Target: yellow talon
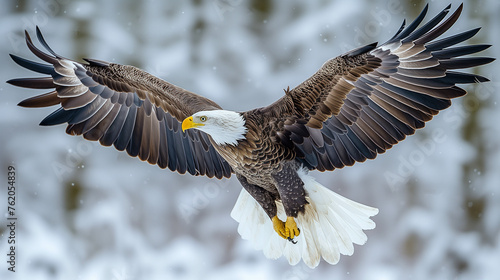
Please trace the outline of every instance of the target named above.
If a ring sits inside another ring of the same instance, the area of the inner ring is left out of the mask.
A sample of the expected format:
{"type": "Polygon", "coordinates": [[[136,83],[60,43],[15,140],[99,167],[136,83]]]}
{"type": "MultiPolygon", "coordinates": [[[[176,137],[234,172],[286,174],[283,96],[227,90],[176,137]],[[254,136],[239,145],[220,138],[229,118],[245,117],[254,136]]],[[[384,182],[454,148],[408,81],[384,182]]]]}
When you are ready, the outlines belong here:
{"type": "Polygon", "coordinates": [[[287,217],[287,221],[285,223],[285,229],[287,234],[287,239],[293,239],[300,234],[300,231],[296,224],[296,223],[293,217],[287,217]]]}
{"type": "Polygon", "coordinates": [[[285,239],[287,238],[286,236],[285,223],[282,221],[276,216],[275,215],[272,219],[273,225],[274,230],[278,233],[278,235],[285,239]]]}
{"type": "Polygon", "coordinates": [[[300,234],[300,231],[296,224],[296,223],[293,217],[287,217],[286,223],[282,221],[276,216],[275,215],[272,219],[273,226],[274,230],[278,233],[279,236],[290,241],[295,244],[296,242],[293,241],[294,238],[300,234]]]}

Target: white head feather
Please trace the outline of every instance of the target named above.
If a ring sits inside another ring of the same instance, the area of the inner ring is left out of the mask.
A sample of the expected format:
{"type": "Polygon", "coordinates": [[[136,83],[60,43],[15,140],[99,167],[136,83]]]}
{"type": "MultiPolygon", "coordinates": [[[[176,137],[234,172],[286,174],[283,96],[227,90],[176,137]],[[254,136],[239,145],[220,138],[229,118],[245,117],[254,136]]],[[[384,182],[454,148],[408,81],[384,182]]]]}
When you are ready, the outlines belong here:
{"type": "Polygon", "coordinates": [[[237,145],[239,140],[244,139],[247,131],[244,120],[241,114],[233,111],[223,110],[214,110],[210,111],[201,111],[192,115],[194,122],[204,124],[195,128],[210,135],[217,145],[227,145],[225,144],[237,145]]]}

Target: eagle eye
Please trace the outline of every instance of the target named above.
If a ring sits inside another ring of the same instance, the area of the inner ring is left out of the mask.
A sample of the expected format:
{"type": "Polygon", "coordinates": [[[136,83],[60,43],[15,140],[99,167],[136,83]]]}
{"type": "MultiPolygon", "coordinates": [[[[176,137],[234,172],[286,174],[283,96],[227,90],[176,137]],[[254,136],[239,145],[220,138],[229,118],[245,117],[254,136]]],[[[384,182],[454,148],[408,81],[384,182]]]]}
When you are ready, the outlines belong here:
{"type": "Polygon", "coordinates": [[[201,116],[200,119],[201,122],[205,122],[207,119],[207,117],[205,116],[201,116]]]}

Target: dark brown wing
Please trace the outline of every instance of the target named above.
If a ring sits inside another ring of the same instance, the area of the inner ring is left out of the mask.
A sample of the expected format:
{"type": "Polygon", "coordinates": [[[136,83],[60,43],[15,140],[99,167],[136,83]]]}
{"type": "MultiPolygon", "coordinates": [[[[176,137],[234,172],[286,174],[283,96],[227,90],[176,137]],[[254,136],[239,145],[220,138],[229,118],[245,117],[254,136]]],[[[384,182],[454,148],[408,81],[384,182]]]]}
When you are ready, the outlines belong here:
{"type": "Polygon", "coordinates": [[[14,85],[28,88],[51,89],[49,93],[33,97],[20,102],[19,106],[30,107],[45,107],[55,105],[61,105],[57,110],[42,120],[41,125],[52,125],[68,123],[66,133],[74,135],[82,135],[86,139],[100,142],[104,146],[114,145],[120,151],[125,150],[133,157],[137,156],[142,160],[184,174],[186,171],[193,175],[205,175],[219,178],[231,176],[231,168],[227,163],[215,150],[206,134],[198,130],[190,130],[182,132],[180,121],[198,111],[220,109],[218,105],[212,101],[164,81],[134,67],[87,59],[88,64],[81,64],[59,56],[50,49],[37,28],[38,39],[50,54],[45,53],[36,48],[26,32],[26,41],[29,48],[37,57],[51,64],[42,64],[11,55],[15,62],[26,68],[51,77],[14,79],[7,82],[14,85]]]}
{"type": "Polygon", "coordinates": [[[450,28],[458,18],[462,9],[461,5],[452,15],[443,21],[449,10],[449,6],[423,26],[417,29],[427,12],[427,5],[414,22],[404,29],[404,23],[396,35],[386,43],[378,47],[374,44],[365,46],[328,61],[310,78],[289,92],[279,101],[270,106],[266,111],[279,110],[278,107],[293,107],[282,120],[281,129],[276,132],[276,140],[297,151],[297,159],[307,165],[310,169],[331,170],[374,158],[420,128],[436,114],[451,105],[451,99],[464,95],[467,92],[455,84],[462,84],[489,81],[485,78],[477,75],[456,72],[452,70],[484,65],[495,59],[480,57],[461,58],[457,57],[478,52],[487,49],[490,45],[481,45],[450,47],[470,38],[478,32],[479,28],[438,40],[434,40],[450,28]]]}

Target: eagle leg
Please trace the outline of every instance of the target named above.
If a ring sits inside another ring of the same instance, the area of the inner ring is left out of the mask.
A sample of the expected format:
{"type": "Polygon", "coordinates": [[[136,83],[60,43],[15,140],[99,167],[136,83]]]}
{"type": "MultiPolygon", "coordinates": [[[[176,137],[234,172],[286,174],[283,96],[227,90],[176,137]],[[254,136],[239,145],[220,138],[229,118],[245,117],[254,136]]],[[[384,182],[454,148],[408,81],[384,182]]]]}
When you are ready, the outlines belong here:
{"type": "Polygon", "coordinates": [[[279,220],[277,217],[273,218],[273,224],[274,228],[280,236],[294,243],[293,239],[300,234],[300,230],[297,226],[295,219],[299,213],[303,213],[305,209],[305,205],[309,202],[306,201],[306,193],[304,189],[304,184],[297,172],[297,163],[293,162],[285,162],[283,165],[281,170],[272,176],[276,182],[277,189],[280,195],[280,198],[284,208],[287,218],[283,226],[284,235],[275,228],[281,229],[279,223],[274,221],[279,220]]]}
{"type": "Polygon", "coordinates": [[[308,203],[306,199],[306,192],[304,188],[304,182],[300,178],[297,172],[297,164],[294,162],[288,162],[283,164],[281,170],[272,175],[275,181],[276,185],[279,195],[284,207],[285,212],[288,217],[297,217],[298,213],[303,213],[305,209],[305,205],[308,203]]]}
{"type": "Polygon", "coordinates": [[[264,210],[269,217],[271,219],[277,215],[277,209],[275,201],[277,196],[268,191],[263,188],[253,184],[249,183],[245,177],[239,174],[236,175],[241,184],[244,188],[260,205],[264,210]]]}

